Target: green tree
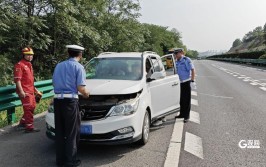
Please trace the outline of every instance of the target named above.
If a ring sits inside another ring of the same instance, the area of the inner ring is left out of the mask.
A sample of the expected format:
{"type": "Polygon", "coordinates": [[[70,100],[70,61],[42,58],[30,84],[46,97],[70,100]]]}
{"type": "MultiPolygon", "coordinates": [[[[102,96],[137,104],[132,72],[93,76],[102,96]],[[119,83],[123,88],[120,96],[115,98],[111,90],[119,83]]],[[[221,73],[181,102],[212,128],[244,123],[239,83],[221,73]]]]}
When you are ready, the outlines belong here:
{"type": "Polygon", "coordinates": [[[66,52],[65,45],[70,44],[77,44],[85,47],[85,51],[84,56],[87,60],[104,51],[113,51],[117,52],[128,51],[140,51],[149,50],[154,51],[161,55],[166,53],[169,48],[178,47],[185,47],[182,42],[181,35],[176,29],[168,30],[168,27],[139,23],[137,19],[140,15],[139,11],[140,7],[139,0],[46,0],[0,0],[0,47],[1,51],[0,56],[1,65],[0,69],[1,73],[1,79],[0,83],[7,84],[11,84],[13,79],[12,73],[14,64],[21,59],[21,48],[27,46],[31,46],[35,51],[33,65],[36,80],[50,79],[52,75],[55,65],[59,62],[66,59],[66,52]]]}
{"type": "Polygon", "coordinates": [[[242,42],[239,38],[235,40],[232,45],[233,48],[238,46],[242,44],[242,42]]]}
{"type": "Polygon", "coordinates": [[[263,42],[266,46],[266,22],[263,29],[264,37],[264,42],[263,42]]]}
{"type": "Polygon", "coordinates": [[[161,55],[166,54],[167,52],[170,48],[179,47],[184,47],[183,43],[182,45],[181,37],[180,33],[175,29],[173,29],[169,31],[167,27],[165,27],[149,24],[143,24],[145,30],[144,33],[145,33],[144,36],[145,40],[144,44],[141,48],[141,51],[147,50],[154,51],[161,55]]]}
{"type": "Polygon", "coordinates": [[[194,59],[198,57],[197,56],[200,54],[195,50],[188,50],[186,54],[186,56],[187,56],[194,59]]]}

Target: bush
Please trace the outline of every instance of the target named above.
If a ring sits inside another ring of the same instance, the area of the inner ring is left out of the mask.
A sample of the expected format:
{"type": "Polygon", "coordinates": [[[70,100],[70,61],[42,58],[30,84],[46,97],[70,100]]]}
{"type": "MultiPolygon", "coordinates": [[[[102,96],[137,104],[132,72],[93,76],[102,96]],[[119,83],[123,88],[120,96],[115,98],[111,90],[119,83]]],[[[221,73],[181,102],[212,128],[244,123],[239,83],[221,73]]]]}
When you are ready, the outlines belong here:
{"type": "Polygon", "coordinates": [[[10,55],[5,54],[4,55],[0,55],[0,69],[1,73],[0,80],[0,86],[5,86],[11,84],[12,84],[13,78],[13,68],[14,66],[8,58],[6,58],[10,55]]]}
{"type": "Polygon", "coordinates": [[[254,52],[250,52],[236,53],[224,54],[211,56],[207,58],[235,58],[250,59],[257,59],[263,55],[264,54],[266,53],[263,51],[252,51],[254,52]]]}
{"type": "Polygon", "coordinates": [[[266,52],[265,54],[259,57],[259,59],[266,59],[266,52]]]}

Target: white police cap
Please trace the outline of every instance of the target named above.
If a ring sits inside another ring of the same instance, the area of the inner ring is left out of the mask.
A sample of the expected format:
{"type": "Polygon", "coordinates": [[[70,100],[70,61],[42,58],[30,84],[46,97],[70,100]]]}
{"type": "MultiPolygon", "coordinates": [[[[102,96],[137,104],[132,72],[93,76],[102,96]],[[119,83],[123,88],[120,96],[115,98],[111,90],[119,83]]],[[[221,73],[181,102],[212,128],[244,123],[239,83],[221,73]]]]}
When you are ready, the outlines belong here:
{"type": "Polygon", "coordinates": [[[77,45],[66,45],[66,47],[68,50],[75,51],[84,51],[85,48],[77,45]]]}
{"type": "Polygon", "coordinates": [[[174,51],[174,53],[184,52],[184,49],[182,48],[175,48],[174,51]]]}

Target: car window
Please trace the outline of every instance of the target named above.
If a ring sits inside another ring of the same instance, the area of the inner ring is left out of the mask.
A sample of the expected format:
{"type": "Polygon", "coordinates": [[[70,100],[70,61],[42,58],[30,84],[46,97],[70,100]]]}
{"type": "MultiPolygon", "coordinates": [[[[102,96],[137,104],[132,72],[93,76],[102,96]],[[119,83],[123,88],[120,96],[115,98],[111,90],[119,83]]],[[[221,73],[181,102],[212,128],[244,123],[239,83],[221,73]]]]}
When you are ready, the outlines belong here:
{"type": "Polygon", "coordinates": [[[121,57],[117,58],[95,58],[90,61],[85,67],[88,79],[105,79],[124,80],[140,80],[142,77],[143,72],[142,65],[142,59],[140,58],[136,58],[121,57]]]}
{"type": "Polygon", "coordinates": [[[147,59],[146,57],[145,64],[146,76],[147,78],[150,77],[153,72],[152,64],[151,63],[148,57],[147,59]]]}
{"type": "Polygon", "coordinates": [[[166,76],[175,75],[176,73],[174,67],[174,60],[172,54],[167,55],[161,57],[162,61],[166,74],[166,76]]]}
{"type": "Polygon", "coordinates": [[[155,72],[159,72],[163,70],[162,66],[159,62],[161,61],[158,61],[156,57],[151,57],[152,62],[153,66],[155,72]]]}

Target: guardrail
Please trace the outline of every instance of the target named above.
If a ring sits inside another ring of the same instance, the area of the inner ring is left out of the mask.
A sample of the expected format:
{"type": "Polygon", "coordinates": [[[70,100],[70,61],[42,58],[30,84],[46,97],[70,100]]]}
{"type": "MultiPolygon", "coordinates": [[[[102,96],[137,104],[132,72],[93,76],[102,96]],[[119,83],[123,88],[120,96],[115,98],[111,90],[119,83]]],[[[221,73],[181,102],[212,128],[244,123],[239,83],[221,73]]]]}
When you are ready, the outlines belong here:
{"type": "MultiPolygon", "coordinates": [[[[21,106],[21,102],[18,96],[15,92],[15,85],[10,85],[12,86],[0,87],[0,112],[5,111],[7,111],[7,114],[8,124],[14,122],[15,118],[15,108],[19,106],[21,106]]],[[[54,93],[52,92],[53,88],[52,84],[52,80],[45,80],[43,81],[39,81],[34,83],[35,87],[40,91],[43,92],[43,99],[54,96],[54,93]]]]}
{"type": "Polygon", "coordinates": [[[226,61],[230,62],[243,63],[248,63],[258,65],[266,65],[266,59],[249,59],[233,58],[208,58],[211,60],[226,61]]]}

